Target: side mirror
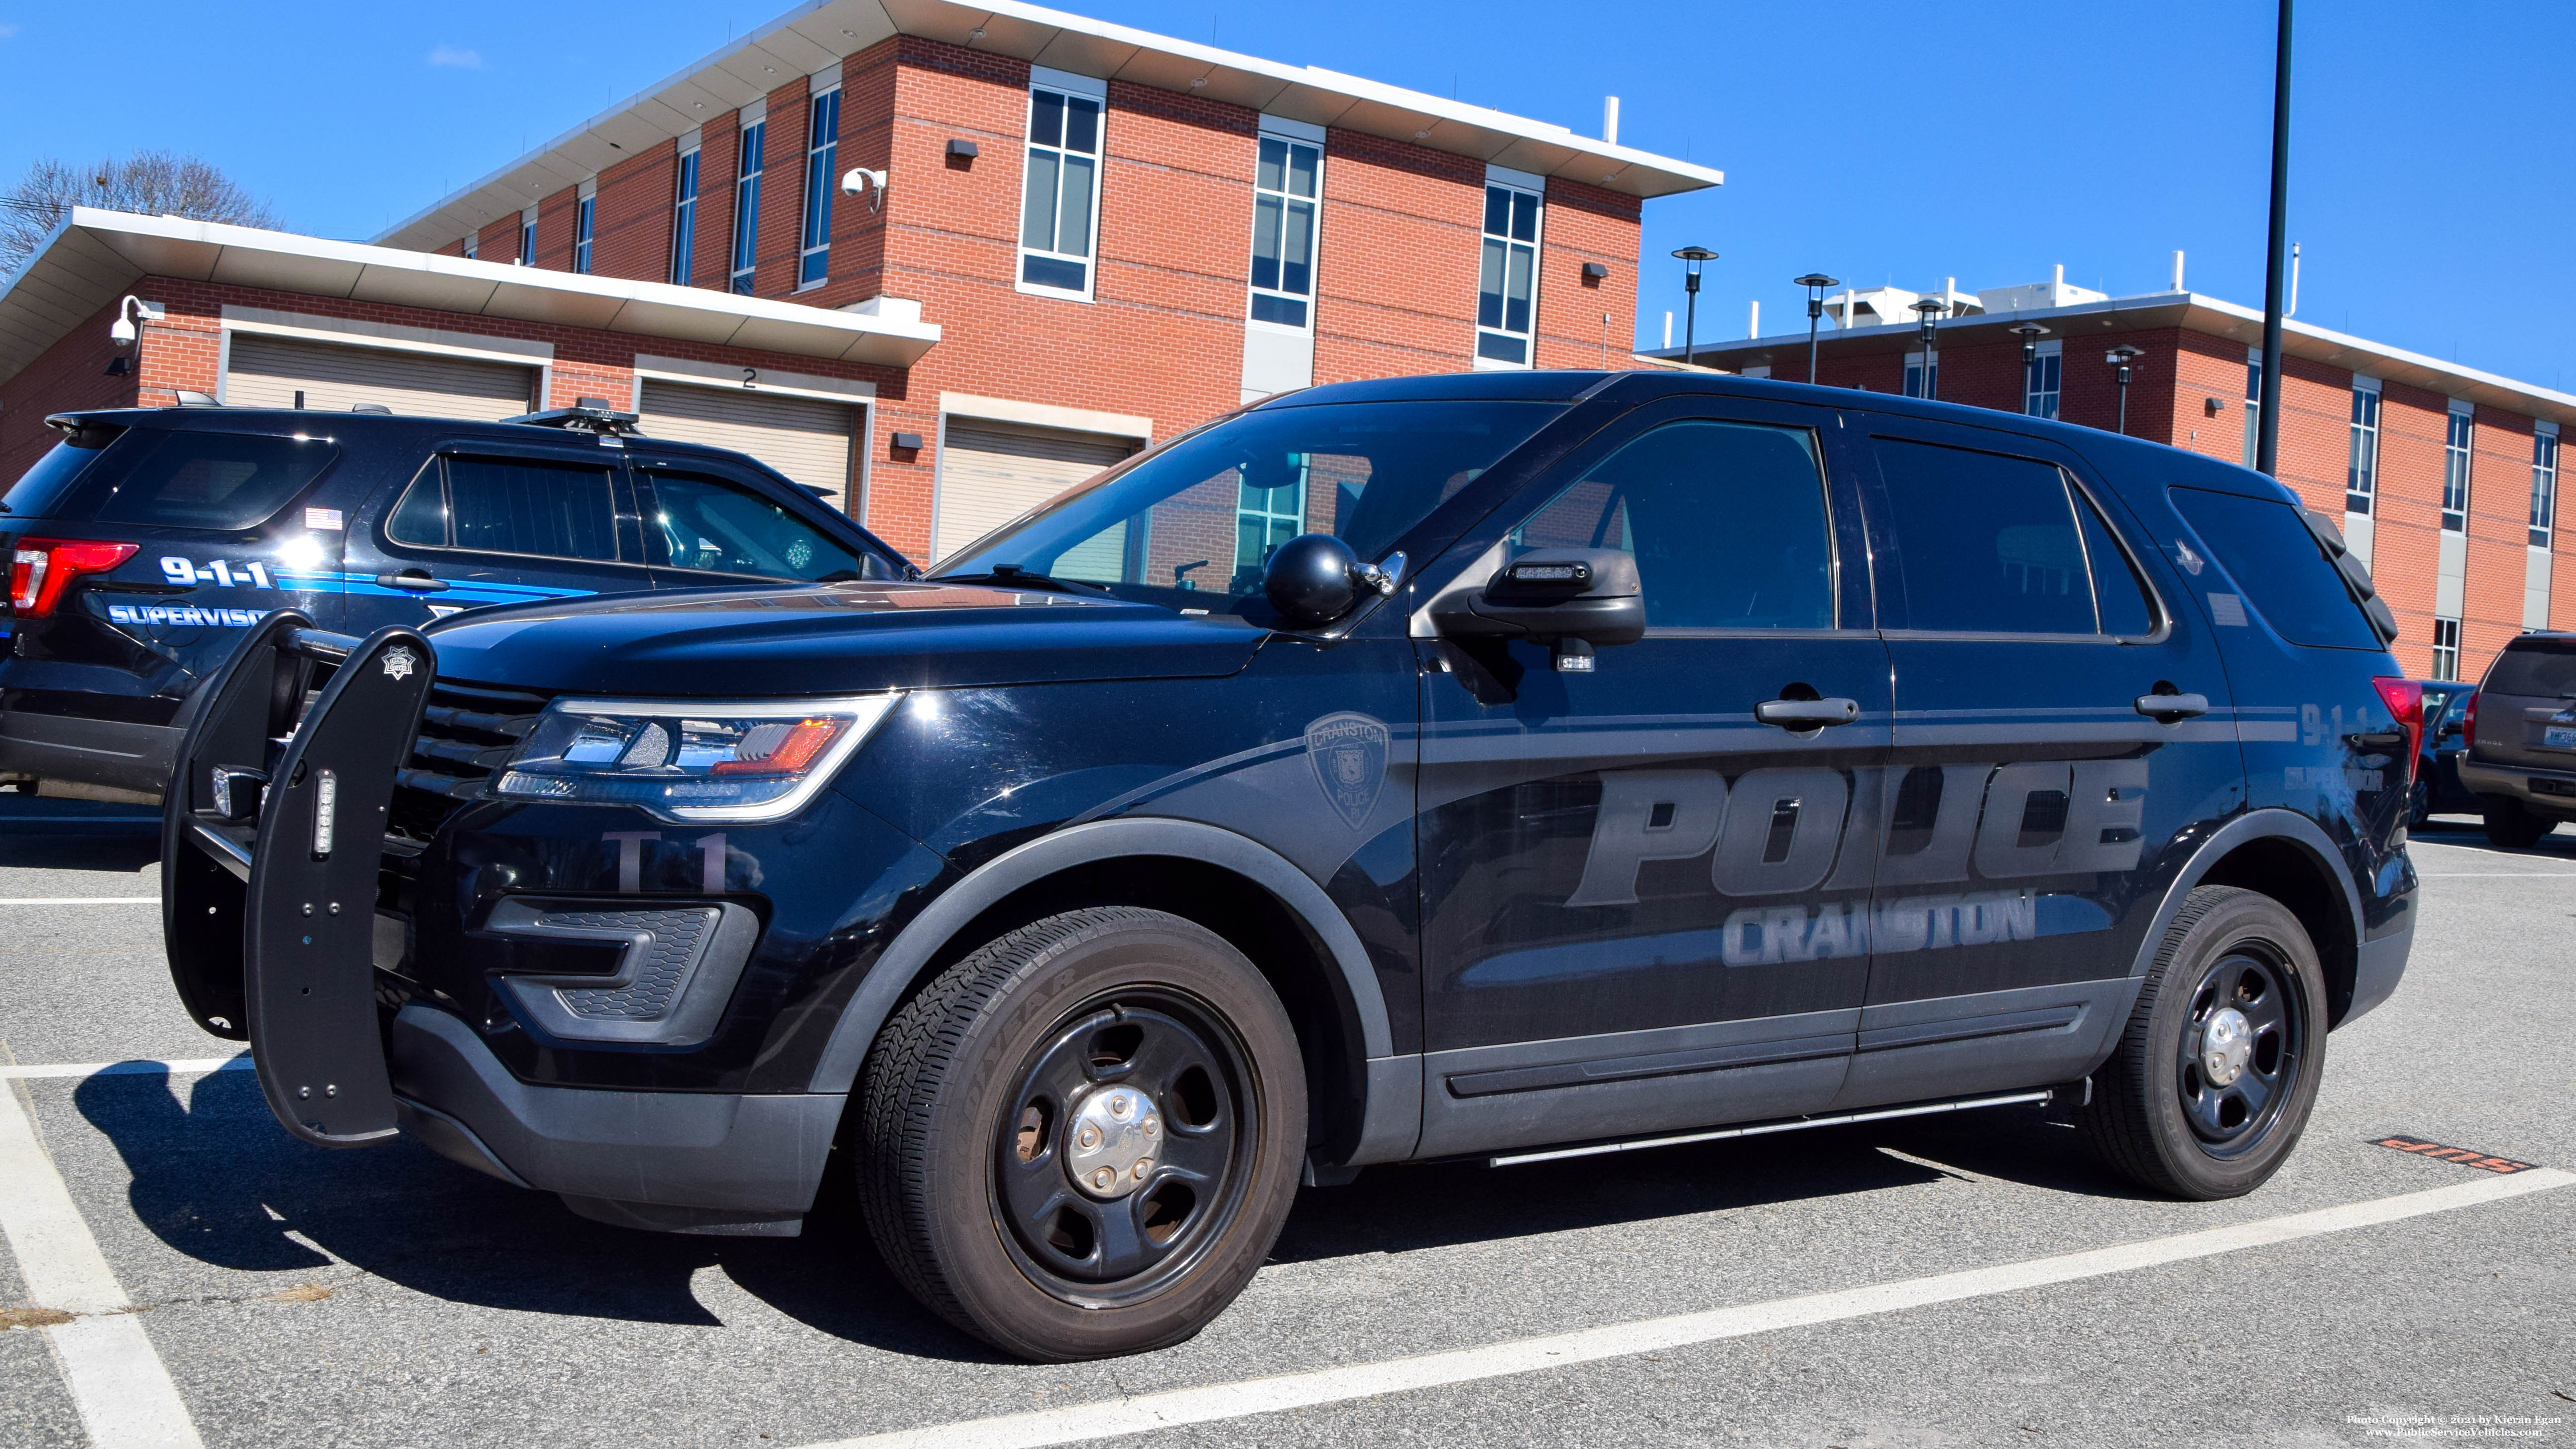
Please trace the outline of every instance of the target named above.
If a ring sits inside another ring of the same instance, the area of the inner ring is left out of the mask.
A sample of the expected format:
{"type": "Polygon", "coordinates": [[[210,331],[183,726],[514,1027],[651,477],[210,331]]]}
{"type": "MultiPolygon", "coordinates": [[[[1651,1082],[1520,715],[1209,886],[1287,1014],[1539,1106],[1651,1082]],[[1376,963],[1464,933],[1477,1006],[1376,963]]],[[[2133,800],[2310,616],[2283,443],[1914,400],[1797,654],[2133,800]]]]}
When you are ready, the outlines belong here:
{"type": "Polygon", "coordinates": [[[1611,549],[1549,549],[1532,551],[1510,562],[1482,587],[1448,595],[1432,607],[1433,623],[1443,637],[1458,639],[1524,638],[1555,644],[1556,668],[1574,673],[1590,670],[1593,648],[1630,643],[1643,637],[1647,622],[1638,571],[1632,554],[1611,549]]]}
{"type": "Polygon", "coordinates": [[[1271,604],[1292,627],[1311,628],[1328,624],[1348,613],[1364,596],[1392,594],[1404,562],[1401,554],[1393,556],[1384,568],[1361,561],[1347,543],[1335,534],[1301,534],[1280,546],[1273,554],[1264,572],[1264,592],[1271,604]]]}

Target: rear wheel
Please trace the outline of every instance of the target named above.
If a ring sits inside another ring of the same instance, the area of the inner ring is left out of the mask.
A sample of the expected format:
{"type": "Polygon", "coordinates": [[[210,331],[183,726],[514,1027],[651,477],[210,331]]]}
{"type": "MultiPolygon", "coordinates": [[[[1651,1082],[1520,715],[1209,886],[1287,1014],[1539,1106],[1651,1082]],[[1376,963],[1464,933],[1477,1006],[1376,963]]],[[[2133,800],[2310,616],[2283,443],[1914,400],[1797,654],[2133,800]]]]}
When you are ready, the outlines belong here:
{"type": "Polygon", "coordinates": [[[2501,847],[2518,849],[2531,847],[2554,829],[2555,821],[2548,817],[2537,814],[2511,796],[2481,796],[2485,832],[2491,843],[2501,847]]]}
{"type": "Polygon", "coordinates": [[[859,1106],[859,1185],[874,1238],[895,1274],[933,1312],[1000,1349],[1029,1359],[1066,1360],[1143,1351],[1188,1339],[1238,1295],[1274,1243],[1294,1194],[1305,1134],[1305,1092],[1298,1046],[1283,1007],[1255,967],[1221,937],[1175,915],[1108,906],[1049,917],[983,946],[934,981],[884,1028],[867,1061],[859,1106]]]}
{"type": "Polygon", "coordinates": [[[2148,973],[2117,1051],[2097,1075],[2093,1101],[2081,1117],[2087,1135],[2109,1165],[2146,1188],[2206,1201],[2249,1193],[2276,1172],[2301,1134],[2318,1091],[2325,1053],[2324,982],[2312,943],[2295,916],[2270,897],[2231,887],[2200,887],[2186,897],[2148,973]]]}

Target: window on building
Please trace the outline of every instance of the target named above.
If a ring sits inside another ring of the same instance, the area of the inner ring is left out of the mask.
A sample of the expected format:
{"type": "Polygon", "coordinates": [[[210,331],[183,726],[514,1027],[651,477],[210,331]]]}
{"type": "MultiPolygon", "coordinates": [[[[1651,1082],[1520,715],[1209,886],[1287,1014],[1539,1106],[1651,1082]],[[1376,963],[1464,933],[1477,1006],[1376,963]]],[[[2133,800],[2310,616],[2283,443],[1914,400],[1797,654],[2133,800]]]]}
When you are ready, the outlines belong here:
{"type": "Polygon", "coordinates": [[[518,254],[516,264],[531,266],[536,265],[537,227],[537,209],[532,207],[522,213],[518,254]]]}
{"type": "Polygon", "coordinates": [[[805,183],[804,220],[800,252],[799,287],[821,283],[827,279],[833,202],[837,176],[837,142],[841,92],[837,87],[812,97],[805,183]]]}
{"type": "Polygon", "coordinates": [[[765,118],[742,128],[740,135],[738,173],[735,191],[729,290],[737,294],[752,294],[757,253],[757,229],[765,137],[765,118]]]}
{"type": "Polygon", "coordinates": [[[573,268],[576,273],[589,273],[592,269],[592,259],[596,194],[584,194],[577,198],[576,208],[573,268]]]}
{"type": "Polygon", "coordinates": [[[1317,209],[1320,187],[1321,147],[1301,141],[1265,135],[1258,138],[1251,272],[1250,319],[1301,330],[1309,325],[1317,241],[1317,209]]]}
{"type": "Polygon", "coordinates": [[[461,254],[463,259],[472,260],[478,259],[479,247],[479,233],[466,235],[461,241],[461,254]]]}
{"type": "Polygon", "coordinates": [[[2026,367],[2025,390],[2025,415],[2049,419],[2059,418],[2062,369],[2062,342],[2040,343],[2036,355],[2026,367]]]}
{"type": "Polygon", "coordinates": [[[1280,545],[1306,531],[1304,520],[1307,487],[1312,460],[1306,454],[1290,459],[1294,470],[1264,479],[1246,470],[1237,489],[1235,572],[1227,587],[1232,594],[1259,593],[1271,553],[1280,545]]]}
{"type": "Polygon", "coordinates": [[[1024,197],[1020,283],[1026,287],[1089,298],[1093,279],[1094,223],[1098,196],[1103,97],[1040,85],[1032,85],[1024,197]]]}
{"type": "Polygon", "coordinates": [[[1525,367],[1531,364],[1535,317],[1536,260],[1542,217],[1542,197],[1534,190],[1488,180],[1484,215],[1476,357],[1481,362],[1525,367]]]}
{"type": "Polygon", "coordinates": [[[2461,623],[2457,618],[2436,618],[2434,622],[2431,677],[2437,680],[2458,680],[2459,676],[2460,637],[2461,623]]]}
{"type": "Polygon", "coordinates": [[[1920,351],[1908,353],[1906,357],[1902,396],[1924,398],[1937,396],[1939,358],[1936,350],[1929,355],[1929,384],[1927,389],[1926,368],[1926,355],[1920,351]]]}
{"type": "Polygon", "coordinates": [[[2251,468],[2256,464],[2259,436],[2259,415],[2263,376],[2263,371],[2259,353],[2250,353],[2247,365],[2247,379],[2244,406],[2243,466],[2251,468]]]}
{"type": "Polygon", "coordinates": [[[693,148],[680,155],[677,173],[669,280],[675,285],[690,284],[700,155],[699,150],[693,148]]]}
{"type": "Polygon", "coordinates": [[[2357,376],[2353,381],[2346,506],[2348,514],[2368,514],[2372,512],[2379,444],[2380,389],[2376,380],[2357,376]]]}
{"type": "Polygon", "coordinates": [[[2535,433],[2530,512],[2528,523],[2528,544],[2546,549],[2551,545],[2554,522],[2555,489],[2559,436],[2555,424],[2541,423],[2535,433]]]}
{"type": "Polygon", "coordinates": [[[2473,412],[2456,404],[2448,414],[2445,453],[2445,467],[2440,527],[2445,531],[2464,532],[2470,494],[2473,439],[2473,412]]]}

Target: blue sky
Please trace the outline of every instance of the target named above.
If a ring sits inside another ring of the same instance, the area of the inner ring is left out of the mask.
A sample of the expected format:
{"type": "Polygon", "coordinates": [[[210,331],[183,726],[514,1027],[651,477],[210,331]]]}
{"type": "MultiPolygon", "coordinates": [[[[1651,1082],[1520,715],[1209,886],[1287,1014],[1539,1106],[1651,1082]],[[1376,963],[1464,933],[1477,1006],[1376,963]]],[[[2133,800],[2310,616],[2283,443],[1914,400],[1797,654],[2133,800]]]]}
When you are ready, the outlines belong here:
{"type": "MultiPolygon", "coordinates": [[[[1145,29],[1420,88],[1598,133],[1602,95],[1623,97],[1623,141],[1724,168],[1725,188],[1647,205],[1639,340],[1659,341],[1662,311],[1683,309],[1674,246],[1717,249],[1701,298],[1700,337],[1740,338],[1757,297],[1770,333],[1803,326],[1795,275],[1816,268],[1859,284],[1992,286],[2043,279],[2061,261],[2071,281],[2121,294],[2162,288],[2180,248],[2195,291],[2261,304],[2272,6],[2187,0],[2152,5],[1804,3],[1211,3],[1205,0],[1086,0],[1085,11],[1145,29]]],[[[579,6],[456,0],[437,6],[128,4],[73,6],[0,0],[0,179],[45,154],[78,161],[155,145],[199,152],[271,200],[298,230],[362,238],[781,12],[778,0],[655,0],[579,6]]],[[[2576,56],[2576,6],[2309,1],[2298,41],[2292,233],[2304,246],[2300,318],[2553,387],[2576,387],[2555,300],[2568,283],[2576,216],[2567,167],[2576,138],[2567,77],[2576,56]]]]}

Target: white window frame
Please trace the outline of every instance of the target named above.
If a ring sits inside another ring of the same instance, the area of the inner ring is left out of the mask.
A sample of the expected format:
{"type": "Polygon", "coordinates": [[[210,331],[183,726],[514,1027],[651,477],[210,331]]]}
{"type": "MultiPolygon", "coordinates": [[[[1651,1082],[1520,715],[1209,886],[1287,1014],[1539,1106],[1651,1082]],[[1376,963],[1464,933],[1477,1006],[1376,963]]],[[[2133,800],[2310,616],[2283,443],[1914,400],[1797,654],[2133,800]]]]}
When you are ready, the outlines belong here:
{"type": "Polygon", "coordinates": [[[666,278],[674,285],[691,285],[696,215],[700,182],[701,145],[699,132],[694,129],[684,136],[675,163],[675,188],[671,241],[671,258],[666,278]]]}
{"type": "Polygon", "coordinates": [[[1101,199],[1106,167],[1106,135],[1109,113],[1104,80],[1032,65],[1028,102],[1024,114],[1021,193],[1013,224],[1017,244],[1013,261],[1014,290],[1024,294],[1090,303],[1096,298],[1101,252],[1101,199]],[[1032,153],[1043,149],[1058,157],[1057,210],[1059,232],[1063,199],[1062,158],[1067,152],[1062,144],[1047,146],[1034,140],[1037,97],[1043,91],[1067,100],[1082,99],[1097,103],[1100,113],[1090,170],[1088,252],[1079,255],[1026,245],[1027,171],[1032,153]],[[1077,290],[1026,280],[1027,262],[1032,257],[1082,265],[1084,285],[1077,290]]]}
{"type": "Polygon", "coordinates": [[[576,274],[589,274],[592,269],[596,216],[596,179],[581,182],[577,190],[572,269],[576,274]]]}
{"type": "Polygon", "coordinates": [[[1929,386],[1925,385],[1924,371],[1927,355],[1919,349],[1905,353],[1903,376],[1899,392],[1901,396],[1928,400],[1937,394],[1939,358],[1939,351],[1936,347],[1929,354],[1929,386]]]}
{"type": "Polygon", "coordinates": [[[2464,533],[2473,495],[2473,463],[2476,439],[2474,405],[2462,399],[2451,399],[2447,411],[2440,521],[2441,532],[2464,533]],[[2451,506],[2455,471],[2459,506],[2455,509],[2451,506]]]}
{"type": "Polygon", "coordinates": [[[1316,291],[1320,275],[1322,204],[1325,186],[1325,128],[1285,118],[1263,115],[1256,137],[1254,204],[1252,210],[1252,244],[1256,250],[1261,240],[1262,219],[1261,200],[1276,198],[1283,218],[1281,264],[1285,268],[1285,213],[1290,206],[1302,202],[1310,207],[1307,290],[1301,294],[1281,288],[1264,288],[1255,283],[1248,286],[1246,321],[1250,328],[1296,336],[1312,334],[1315,325],[1316,291]],[[1261,147],[1273,143],[1293,148],[1302,146],[1315,152],[1313,196],[1305,198],[1285,189],[1287,171],[1283,169],[1283,188],[1275,191],[1263,188],[1259,180],[1261,147]],[[1265,296],[1303,306],[1305,322],[1296,326],[1251,315],[1265,296]]]}
{"type": "Polygon", "coordinates": [[[2025,370],[2024,415],[2053,420],[2059,419],[2062,409],[2063,359],[2063,340],[2052,340],[2037,344],[2034,360],[2025,370]],[[2047,375],[2053,385],[2044,390],[2036,386],[2038,378],[2047,375]],[[2041,398],[2047,399],[2047,412],[2037,411],[2037,405],[2041,398]],[[2055,363],[2054,368],[2042,369],[2042,363],[2055,363]]]}
{"type": "Polygon", "coordinates": [[[479,231],[468,233],[461,239],[460,254],[465,260],[477,260],[479,249],[479,231]]]}
{"type": "Polygon", "coordinates": [[[729,192],[732,204],[729,222],[726,285],[733,295],[752,295],[756,284],[757,246],[760,200],[766,166],[766,102],[762,99],[740,109],[736,134],[736,180],[729,192]]]}
{"type": "Polygon", "coordinates": [[[820,287],[828,283],[832,218],[838,177],[837,152],[840,137],[841,83],[837,64],[829,69],[827,82],[811,86],[807,106],[808,135],[804,158],[803,207],[800,225],[797,292],[820,287]],[[828,101],[831,114],[830,136],[817,138],[822,128],[818,123],[828,101]]]}
{"type": "Polygon", "coordinates": [[[2260,348],[2248,347],[2247,389],[2243,406],[2244,410],[2243,467],[2255,467],[2259,441],[2259,424],[2263,353],[2260,348]]]}
{"type": "Polygon", "coordinates": [[[520,239],[518,265],[535,266],[539,208],[533,205],[524,209],[520,215],[520,239]]]}
{"type": "Polygon", "coordinates": [[[2560,429],[2554,421],[2536,421],[2534,433],[2533,480],[2530,517],[2527,523],[2527,545],[2546,551],[2553,546],[2560,429]]]}
{"type": "Polygon", "coordinates": [[[2436,680],[2453,681],[2458,679],[2461,648],[2461,621],[2456,618],[2437,617],[2433,622],[2431,677],[2436,680]]]}
{"type": "Polygon", "coordinates": [[[2375,511],[2384,402],[2381,380],[2357,373],[2352,380],[2353,412],[2369,414],[2366,422],[2357,417],[2352,422],[2348,448],[2346,513],[2367,516],[2375,511]],[[2361,400],[2365,396],[2371,400],[2366,407],[2361,400]]]}
{"type": "Polygon", "coordinates": [[[1525,244],[1507,234],[1497,237],[1482,230],[1481,205],[1477,281],[1478,315],[1471,348],[1472,365],[1475,370],[1530,370],[1536,367],[1536,338],[1542,300],[1542,279],[1547,213],[1545,176],[1488,164],[1486,182],[1487,201],[1496,187],[1532,197],[1536,202],[1532,237],[1527,243],[1531,257],[1528,330],[1518,334],[1506,327],[1487,327],[1482,320],[1482,265],[1486,241],[1501,240],[1505,247],[1505,304],[1507,308],[1510,248],[1525,244]],[[1486,357],[1482,348],[1488,336],[1522,341],[1526,357],[1519,362],[1486,357]]]}

